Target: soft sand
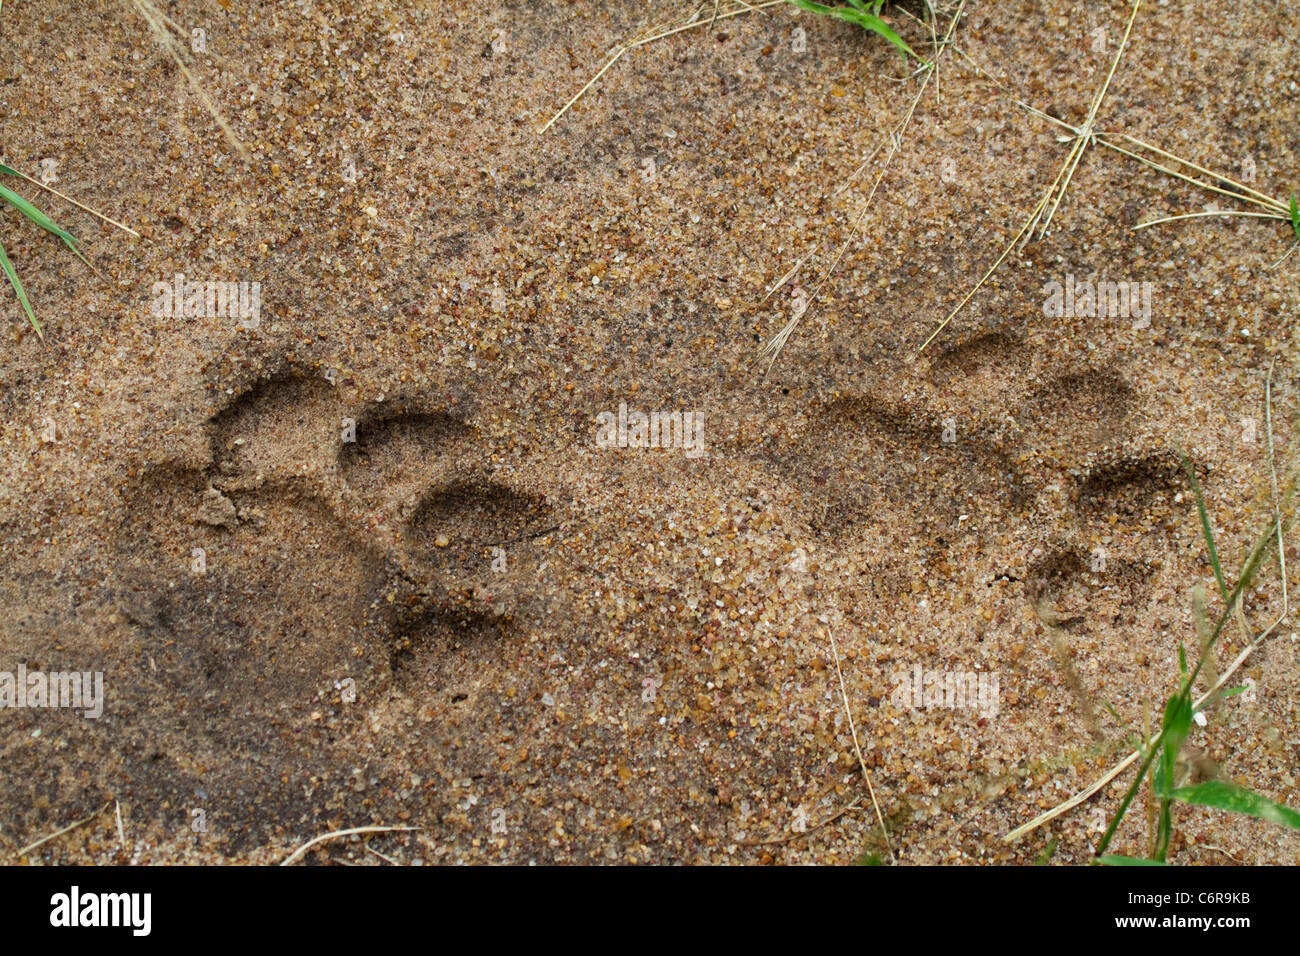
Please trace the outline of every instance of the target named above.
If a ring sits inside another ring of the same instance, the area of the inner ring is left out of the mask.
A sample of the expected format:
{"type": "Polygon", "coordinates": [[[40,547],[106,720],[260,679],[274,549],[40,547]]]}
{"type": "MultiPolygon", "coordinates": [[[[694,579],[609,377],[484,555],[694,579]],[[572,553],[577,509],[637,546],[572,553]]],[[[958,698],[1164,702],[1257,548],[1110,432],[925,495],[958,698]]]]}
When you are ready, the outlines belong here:
{"type": "MultiPolygon", "coordinates": [[[[844,192],[834,192],[901,118],[917,88],[890,47],[847,26],[778,6],[633,50],[544,136],[537,130],[628,35],[689,12],[674,3],[180,2],[168,14],[208,38],[195,73],[250,149],[240,161],[179,72],[124,4],[6,4],[0,71],[6,162],[33,173],[54,157],[61,189],[143,232],[138,242],[46,196],[41,203],[85,241],[102,280],[10,212],[2,236],[47,331],[42,345],[6,289],[0,379],[0,668],[103,670],[108,701],[99,721],[60,711],[0,711],[0,846],[7,852],[120,800],[128,849],[110,812],[31,854],[30,862],[276,861],[319,832],[374,823],[425,828],[369,838],[369,846],[400,862],[848,862],[881,845],[848,729],[827,631],[835,635],[858,736],[900,862],[1031,861],[1055,835],[1057,862],[1086,860],[1121,792],[1113,788],[1012,847],[999,837],[1106,771],[1174,685],[1177,642],[1194,640],[1190,588],[1212,583],[1186,485],[1168,446],[1177,437],[1201,465],[1225,564],[1235,566],[1269,515],[1263,374],[1274,357],[1277,457],[1290,461],[1299,265],[1282,224],[1209,218],[1131,233],[1141,220],[1204,208],[1213,197],[1097,148],[1086,153],[1049,236],[1009,261],[923,356],[916,348],[1000,253],[1059,167],[1069,146],[950,57],[913,120],[854,242],[767,378],[757,352],[791,314],[791,285],[760,306],[766,288],[817,245],[797,284],[811,292],[860,210],[883,153],[844,192]],[[231,319],[153,316],[153,283],[186,277],[262,283],[261,327],[241,331],[231,319]],[[1046,318],[1043,285],[1067,274],[1154,284],[1150,329],[1126,318],[1046,318]],[[709,453],[595,447],[597,414],[631,409],[701,411],[709,453]],[[999,675],[998,712],[899,709],[893,675],[915,667],[999,675]]],[[[1300,11],[1290,4],[1145,3],[1099,121],[1236,176],[1250,154],[1260,189],[1280,196],[1296,185],[1300,11]]],[[[971,2],[956,42],[1019,97],[1078,123],[1109,65],[1089,34],[1105,25],[1112,54],[1128,5],[971,2]]],[[[1224,775],[1295,805],[1299,645],[1289,624],[1245,668],[1258,693],[1228,701],[1190,741],[1224,775]]],[[[1258,821],[1179,810],[1173,859],[1187,863],[1300,863],[1300,837],[1258,821]]],[[[1259,627],[1281,607],[1275,565],[1245,610],[1259,627]]],[[[326,845],[306,858],[383,862],[355,843],[326,845]]],[[[1146,829],[1137,806],[1115,849],[1140,854],[1146,829]]]]}

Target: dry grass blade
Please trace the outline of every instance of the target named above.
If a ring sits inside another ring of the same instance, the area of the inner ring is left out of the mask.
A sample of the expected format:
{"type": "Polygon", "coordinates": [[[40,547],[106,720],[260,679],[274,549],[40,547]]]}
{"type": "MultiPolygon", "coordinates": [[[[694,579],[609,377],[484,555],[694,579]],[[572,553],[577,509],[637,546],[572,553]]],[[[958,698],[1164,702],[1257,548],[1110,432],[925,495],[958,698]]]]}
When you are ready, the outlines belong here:
{"type": "Polygon", "coordinates": [[[833,632],[828,627],[827,631],[829,635],[846,715],[849,725],[857,757],[884,840],[892,861],[897,862],[890,843],[887,829],[874,791],[869,772],[866,768],[858,740],[840,664],[840,660],[833,632]]]}
{"type": "Polygon", "coordinates": [[[715,10],[713,18],[709,20],[696,19],[696,14],[688,21],[671,27],[653,29],[649,33],[631,41],[617,45],[611,57],[563,107],[549,119],[539,132],[545,133],[625,54],[633,49],[684,31],[710,25],[715,21],[761,10],[779,4],[784,4],[788,0],[767,0],[754,4],[734,0],[737,4],[733,9],[722,11],[715,10]]]}
{"type": "MultiPolygon", "coordinates": [[[[1134,226],[1132,232],[1181,219],[1202,218],[1215,216],[1257,218],[1291,221],[1287,203],[1273,198],[1236,180],[1124,133],[1094,131],[1092,137],[1094,143],[1133,159],[1161,173],[1186,182],[1204,190],[1229,197],[1241,202],[1258,206],[1269,211],[1260,213],[1243,210],[1212,210],[1160,218],[1134,226]],[[1112,141],[1112,137],[1123,140],[1137,148],[1201,173],[1211,181],[1190,176],[1112,141]],[[1214,184],[1217,182],[1234,188],[1230,189],[1214,184]]],[[[1083,129],[1049,114],[1016,98],[1000,83],[962,50],[955,48],[958,55],[1011,102],[1033,115],[1070,132],[1077,138],[1083,136],[1083,129]]],[[[1275,269],[1300,248],[1298,241],[1270,267],[1275,269]]],[[[940,331],[968,300],[964,300],[935,332],[940,331]]],[[[922,350],[933,339],[933,335],[922,345],[922,350]]]]}
{"type": "Polygon", "coordinates": [[[167,51],[204,106],[243,160],[250,161],[251,155],[211,98],[198,82],[185,60],[180,46],[171,31],[183,35],[183,29],[165,15],[152,0],[129,0],[167,51]]]}
{"type": "Polygon", "coordinates": [[[1134,226],[1132,231],[1136,231],[1161,224],[1182,220],[1211,217],[1236,217],[1259,218],[1288,221],[1288,217],[1274,214],[1234,210],[1211,210],[1201,212],[1182,214],[1144,222],[1134,226]]]}
{"type": "Polygon", "coordinates": [[[997,259],[976,284],[963,298],[936,328],[920,347],[918,353],[924,351],[980,289],[1026,236],[1030,234],[1035,223],[1046,206],[1055,188],[1055,183],[1044,195],[1019,231],[997,259]]]}
{"type": "Polygon", "coordinates": [[[1086,148],[1094,139],[1093,132],[1097,114],[1113,80],[1115,74],[1127,48],[1133,25],[1143,0],[1135,0],[1121,42],[1104,83],[1097,91],[1079,135],[1075,141],[1075,146],[1067,163],[1068,170],[1055,200],[1039,231],[1039,238],[1045,236],[1047,230],[1068,189],[1070,182],[1086,148]]]}
{"type": "Polygon", "coordinates": [[[104,222],[126,232],[136,238],[141,238],[139,233],[127,226],[76,200],[62,192],[23,173],[19,170],[6,167],[14,174],[25,181],[100,219],[104,222]]]}
{"type": "Polygon", "coordinates": [[[393,866],[399,866],[400,864],[391,857],[379,852],[367,845],[364,849],[367,852],[393,866]]]}
{"type": "MultiPolygon", "coordinates": [[[[1230,184],[1243,192],[1254,196],[1259,204],[1283,212],[1287,212],[1287,204],[1269,197],[1265,194],[1237,181],[1168,152],[1155,146],[1125,134],[1119,134],[1120,138],[1140,148],[1145,149],[1167,159],[1172,160],[1213,178],[1230,184]]],[[[1211,187],[1171,170],[1161,168],[1162,171],[1207,188],[1211,187]]]]}
{"type": "Polygon", "coordinates": [[[941,322],[919,348],[918,353],[925,350],[988,280],[1023,240],[1027,241],[1035,226],[1041,222],[1039,237],[1044,235],[1063,199],[1086,146],[1095,139],[1093,128],[1098,111],[1125,51],[1134,21],[1142,0],[1135,0],[1122,42],[1104,82],[1095,95],[1083,126],[1074,129],[1076,134],[1069,154],[1051,185],[1016,236],[976,285],[941,322]],[[1050,206],[1050,210],[1044,220],[1043,214],[1050,206]]]}
{"type": "MultiPolygon", "coordinates": [[[[1092,138],[1096,144],[1136,160],[1166,175],[1185,181],[1202,189],[1220,194],[1282,214],[1281,218],[1289,218],[1288,203],[1273,198],[1226,175],[1219,173],[1125,133],[1094,131],[1092,138]],[[1229,185],[1234,189],[1227,189],[1186,174],[1117,144],[1112,139],[1121,139],[1135,147],[1198,172],[1211,180],[1229,185]]],[[[973,68],[977,74],[995,87],[1008,100],[1033,115],[1065,130],[1077,137],[1083,136],[1083,129],[1020,100],[986,70],[977,63],[963,50],[955,47],[955,52],[973,68]]]]}
{"type": "Polygon", "coordinates": [[[330,840],[355,834],[422,830],[422,827],[369,826],[341,830],[328,833],[316,837],[301,846],[281,862],[280,866],[289,866],[298,860],[312,847],[330,840]]]}
{"type": "Polygon", "coordinates": [[[16,858],[20,859],[32,851],[62,835],[89,823],[105,811],[110,806],[111,801],[105,803],[103,807],[94,813],[30,844],[18,851],[16,858]]]}
{"type": "Polygon", "coordinates": [[[760,303],[764,302],[787,283],[792,276],[796,274],[799,270],[817,250],[818,244],[815,243],[812,249],[792,267],[768,289],[760,303]]]}
{"type": "MultiPolygon", "coordinates": [[[[967,304],[1023,240],[1027,241],[1034,228],[1041,222],[1039,237],[1044,235],[1063,199],[1086,146],[1096,139],[1093,129],[1097,113],[1106,94],[1126,48],[1134,21],[1142,0],[1135,0],[1122,42],[1104,82],[1095,95],[1084,123],[1080,128],[1062,124],[1076,133],[1070,152],[1051,185],[1016,236],[979,281],[933,331],[917,351],[923,352],[967,304]],[[1050,207],[1045,219],[1042,214],[1050,207]]],[[[979,71],[987,76],[986,71],[979,71]]]]}

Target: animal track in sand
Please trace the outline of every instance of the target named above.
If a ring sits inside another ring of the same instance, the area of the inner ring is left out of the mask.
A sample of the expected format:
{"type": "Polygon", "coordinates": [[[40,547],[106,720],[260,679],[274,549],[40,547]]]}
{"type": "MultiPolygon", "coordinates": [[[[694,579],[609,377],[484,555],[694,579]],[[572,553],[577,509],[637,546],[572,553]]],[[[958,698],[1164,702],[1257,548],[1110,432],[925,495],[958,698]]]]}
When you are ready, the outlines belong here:
{"type": "Polygon", "coordinates": [[[455,471],[465,453],[465,441],[472,436],[472,429],[448,412],[415,412],[382,409],[356,424],[356,441],[342,444],[339,461],[344,484],[367,505],[377,506],[387,501],[409,503],[421,495],[429,484],[450,479],[448,473],[455,471]]]}
{"type": "Polygon", "coordinates": [[[533,534],[547,528],[550,509],[541,497],[514,488],[488,472],[482,436],[450,410],[391,402],[351,415],[328,382],[283,371],[249,387],[209,419],[210,464],[157,468],[130,493],[119,543],[134,570],[136,604],[168,606],[166,615],[144,611],[134,617],[147,630],[165,632],[190,689],[207,692],[220,675],[208,665],[196,670],[184,663],[211,659],[213,635],[256,685],[275,673],[276,702],[309,700],[313,688],[343,673],[371,685],[429,655],[450,654],[459,642],[501,639],[527,592],[519,573],[533,534]]]}
{"type": "Polygon", "coordinates": [[[229,853],[264,843],[319,812],[318,788],[349,788],[359,765],[384,773],[368,730],[371,720],[415,715],[436,741],[464,712],[477,714],[518,649],[517,619],[539,617],[532,586],[553,511],[543,496],[512,474],[489,466],[496,451],[451,401],[417,395],[358,408],[348,407],[331,384],[290,368],[242,387],[201,425],[204,441],[181,443],[190,457],[150,464],[118,490],[120,504],[108,518],[115,566],[111,604],[123,626],[130,671],[114,684],[115,714],[129,739],[147,742],[148,753],[122,752],[115,757],[135,799],[184,814],[202,791],[229,853]]]}
{"type": "Polygon", "coordinates": [[[1082,514],[1090,520],[1103,519],[1113,514],[1126,518],[1139,517],[1157,503],[1165,503],[1186,487],[1186,476],[1174,453],[1167,451],[1142,456],[1118,458],[1089,467],[1074,483],[1072,495],[1082,514]]]}
{"type": "Polygon", "coordinates": [[[1011,508],[1022,502],[1025,494],[1010,458],[995,446],[934,416],[889,406],[867,395],[837,399],[816,411],[808,428],[780,458],[777,466],[806,493],[812,528],[820,535],[834,539],[870,527],[873,534],[892,524],[903,538],[917,533],[939,538],[944,528],[955,527],[961,518],[1011,508]]]}
{"type": "Polygon", "coordinates": [[[775,457],[776,467],[804,493],[803,511],[812,531],[836,547],[879,545],[888,556],[917,536],[940,549],[951,545],[963,528],[1053,527],[1046,557],[1025,555],[1027,597],[1057,601],[1064,616],[1083,614],[1088,603],[1078,582],[1097,577],[1096,588],[1140,604],[1163,551],[1174,497],[1184,483],[1178,461],[1166,448],[1133,448],[1140,424],[1138,391],[1115,369],[1083,367],[1061,371],[1044,384],[1026,387],[1030,355],[1013,333],[993,330],[947,348],[929,367],[929,378],[947,394],[971,398],[970,410],[958,419],[914,401],[887,402],[874,395],[845,395],[815,409],[802,433],[775,457]],[[989,388],[999,397],[998,407],[1015,409],[1015,422],[973,403],[978,393],[987,398],[989,388]],[[1120,530],[1112,552],[1094,544],[1120,530]]]}
{"type": "Polygon", "coordinates": [[[1148,560],[1117,558],[1097,548],[1089,552],[1067,545],[1049,549],[1045,555],[1029,563],[1025,583],[1025,596],[1037,614],[1047,616],[1052,624],[1067,629],[1086,628],[1090,618],[1094,618],[1102,602],[1109,607],[1133,607],[1147,595],[1154,569],[1148,560]]]}
{"type": "Polygon", "coordinates": [[[1018,423],[1030,434],[1037,449],[1059,461],[1074,459],[1079,452],[1101,449],[1121,438],[1126,421],[1134,407],[1134,388],[1114,370],[1089,370],[1061,374],[1026,396],[1017,416],[1018,423]]]}
{"type": "Polygon", "coordinates": [[[997,329],[978,333],[947,345],[932,358],[929,368],[929,377],[937,386],[950,387],[958,386],[974,378],[1008,378],[1014,374],[1026,371],[1029,366],[1029,351],[1022,336],[1010,330],[997,329]]]}

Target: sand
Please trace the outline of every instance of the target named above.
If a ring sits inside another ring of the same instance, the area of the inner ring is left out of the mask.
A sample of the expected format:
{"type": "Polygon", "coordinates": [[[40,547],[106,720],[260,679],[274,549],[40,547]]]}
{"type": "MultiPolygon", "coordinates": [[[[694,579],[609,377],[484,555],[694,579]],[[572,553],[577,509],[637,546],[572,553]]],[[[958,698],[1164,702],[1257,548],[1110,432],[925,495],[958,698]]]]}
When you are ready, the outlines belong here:
{"type": "MultiPolygon", "coordinates": [[[[1086,151],[1048,235],[1009,259],[923,353],[919,346],[997,258],[1060,168],[1070,146],[949,53],[866,206],[890,140],[922,83],[888,45],[847,25],[778,5],[632,49],[544,134],[540,128],[629,36],[691,15],[678,3],[183,3],[166,8],[181,29],[205,31],[191,71],[248,149],[243,159],[131,6],[59,2],[7,6],[0,66],[6,163],[35,175],[53,158],[57,188],[139,231],[138,241],[24,184],[21,188],[82,239],[97,276],[11,211],[2,236],[46,332],[40,341],[5,288],[0,388],[0,670],[103,672],[104,716],[91,720],[68,708],[0,710],[0,850],[10,862],[275,863],[312,837],[348,826],[416,827],[320,844],[305,863],[848,863],[873,854],[907,864],[1031,862],[1055,841],[1054,864],[1087,861],[1130,776],[1014,844],[1001,837],[1111,768],[1176,685],[1178,643],[1195,644],[1192,588],[1215,588],[1175,441],[1196,461],[1230,577],[1272,512],[1264,380],[1273,362],[1273,443],[1280,474],[1293,462],[1298,269],[1283,222],[1208,217],[1132,232],[1139,221],[1233,204],[1099,147],[1086,151]],[[1067,279],[1150,283],[1149,317],[1045,315],[1046,284],[1067,279]],[[597,446],[598,415],[698,412],[706,450],[597,446]],[[259,321],[173,313],[155,287],[182,281],[260,283],[259,321]],[[918,709],[896,691],[919,668],[996,694],[918,709]],[[760,349],[807,302],[807,312],[770,370],[760,349]],[[89,816],[91,822],[20,856],[30,842],[89,816]],[[889,836],[886,846],[862,774],[867,768],[889,836]]],[[[1285,196],[1299,167],[1294,6],[1144,3],[1097,122],[1285,196]]],[[[968,3],[955,43],[1017,97],[1078,125],[1111,64],[1128,4],[968,3]]],[[[1192,735],[1196,766],[1296,806],[1298,638],[1289,618],[1238,672],[1251,691],[1222,703],[1192,735]]],[[[1260,821],[1180,808],[1171,858],[1186,864],[1300,863],[1300,837],[1260,821]]],[[[1256,633],[1282,611],[1276,561],[1243,607],[1256,633]]],[[[1140,800],[1113,849],[1145,852],[1145,806],[1140,800]]],[[[919,47],[929,36],[896,12],[890,18],[919,47]]],[[[1217,656],[1221,667],[1244,641],[1231,627],[1217,656]]]]}

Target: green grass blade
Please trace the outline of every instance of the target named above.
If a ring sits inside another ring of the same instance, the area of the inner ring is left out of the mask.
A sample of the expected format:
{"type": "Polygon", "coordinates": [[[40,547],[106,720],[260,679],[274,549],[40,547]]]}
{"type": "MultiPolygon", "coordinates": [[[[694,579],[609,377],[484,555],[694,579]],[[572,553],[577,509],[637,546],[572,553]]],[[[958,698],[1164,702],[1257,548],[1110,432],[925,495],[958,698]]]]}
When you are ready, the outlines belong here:
{"type": "Polygon", "coordinates": [[[1173,829],[1172,816],[1172,800],[1161,800],[1159,809],[1157,834],[1154,858],[1157,862],[1164,863],[1167,859],[1169,848],[1172,838],[1173,829]]]}
{"type": "Polygon", "coordinates": [[[1108,826],[1097,848],[1097,852],[1100,856],[1109,845],[1119,825],[1126,814],[1143,781],[1152,762],[1159,751],[1164,739],[1165,731],[1163,730],[1154,742],[1150,750],[1145,752],[1144,758],[1133,782],[1127,791],[1115,815],[1108,826]]]}
{"type": "Polygon", "coordinates": [[[1156,796],[1163,800],[1169,799],[1172,790],[1177,758],[1190,730],[1192,718],[1192,709],[1190,697],[1183,692],[1170,697],[1167,703],[1164,721],[1164,740],[1156,775],[1156,796]]]}
{"type": "Polygon", "coordinates": [[[1209,556],[1219,590],[1226,605],[1229,601],[1228,591],[1221,567],[1203,495],[1192,464],[1179,448],[1178,455],[1188,475],[1196,501],[1209,556]]]}
{"type": "Polygon", "coordinates": [[[1054,854],[1059,844],[1059,837],[1054,836],[1044,848],[1037,856],[1034,862],[1033,866],[1046,866],[1054,854]]]}
{"type": "Polygon", "coordinates": [[[1208,807],[1251,816],[1294,829],[1300,829],[1300,812],[1230,782],[1219,780],[1211,780],[1172,791],[1170,797],[1189,804],[1208,807]]]}
{"type": "Polygon", "coordinates": [[[5,274],[13,288],[29,320],[39,337],[43,340],[43,330],[36,318],[21,283],[2,243],[0,243],[0,268],[5,274]]]}
{"type": "MultiPolygon", "coordinates": [[[[1191,482],[1196,498],[1204,535],[1225,605],[1214,626],[1201,640],[1201,649],[1194,668],[1188,674],[1184,648],[1180,645],[1180,689],[1167,703],[1161,730],[1148,748],[1143,741],[1138,745],[1144,759],[1096,849],[1097,861],[1109,860],[1105,853],[1150,768],[1155,764],[1152,782],[1154,796],[1160,800],[1160,819],[1156,846],[1152,855],[1157,863],[1164,860],[1172,834],[1171,803],[1176,800],[1250,815],[1300,829],[1300,813],[1236,785],[1214,780],[1190,787],[1172,788],[1179,753],[1189,732],[1192,715],[1192,689],[1214,646],[1230,619],[1235,602],[1251,585],[1274,544],[1274,534],[1287,525],[1275,515],[1243,564],[1236,583],[1229,594],[1223,577],[1203,496],[1190,463],[1180,449],[1178,453],[1191,482]]],[[[1198,613],[1204,615],[1204,599],[1198,598],[1198,613]]],[[[1286,495],[1288,501],[1294,490],[1293,482],[1286,495]]],[[[1240,692],[1240,687],[1227,694],[1240,692]]]]}
{"type": "MultiPolygon", "coordinates": [[[[0,184],[0,203],[7,203],[28,220],[59,239],[78,258],[90,268],[90,264],[79,248],[77,238],[62,228],[36,206],[13,190],[0,184]]],[[[20,280],[2,245],[0,245],[0,267],[12,286],[31,324],[43,340],[43,330],[35,316],[20,280]]],[[[0,174],[20,176],[16,171],[4,164],[0,164],[0,174]]]]}
{"type": "Polygon", "coordinates": [[[858,23],[866,29],[876,33],[883,37],[893,45],[905,59],[909,55],[923,63],[927,62],[917,54],[913,50],[882,18],[873,14],[859,14],[858,23]]]}
{"type": "Polygon", "coordinates": [[[45,230],[57,236],[66,242],[77,243],[76,238],[60,227],[44,213],[23,197],[7,187],[0,185],[0,198],[14,207],[27,218],[45,230]]]}
{"type": "MultiPolygon", "coordinates": [[[[810,12],[837,17],[847,22],[853,23],[879,35],[892,44],[905,58],[910,55],[923,63],[927,62],[913,51],[907,43],[881,18],[873,13],[866,12],[861,4],[855,3],[853,7],[833,7],[807,0],[789,0],[795,5],[810,12]]],[[[884,4],[875,4],[874,9],[879,10],[884,4]]]]}
{"type": "MultiPolygon", "coordinates": [[[[1166,706],[1166,714],[1162,728],[1149,750],[1145,749],[1144,758],[1135,777],[1097,847],[1098,856],[1102,855],[1111,842],[1118,827],[1121,823],[1156,757],[1161,756],[1162,764],[1157,769],[1157,778],[1167,758],[1167,741],[1171,732],[1177,733],[1182,725],[1182,713],[1185,706],[1187,724],[1183,731],[1183,740],[1190,725],[1190,698],[1187,694],[1185,681],[1184,691],[1170,698],[1166,706]]],[[[1227,618],[1227,611],[1218,623],[1220,629],[1227,618]]],[[[1173,760],[1177,758],[1177,748],[1173,752],[1173,760]]]]}
{"type": "Polygon", "coordinates": [[[1300,201],[1295,193],[1292,193],[1290,199],[1290,220],[1298,240],[1300,240],[1300,201]]]}
{"type": "Polygon", "coordinates": [[[1166,866],[1167,864],[1161,861],[1122,855],[1107,855],[1098,858],[1098,862],[1104,865],[1117,866],[1166,866]]]}
{"type": "Polygon", "coordinates": [[[60,227],[38,208],[20,195],[4,186],[0,185],[0,199],[8,203],[18,210],[22,215],[46,231],[56,236],[84,263],[89,266],[89,263],[77,247],[78,240],[70,233],[60,227]]]}

